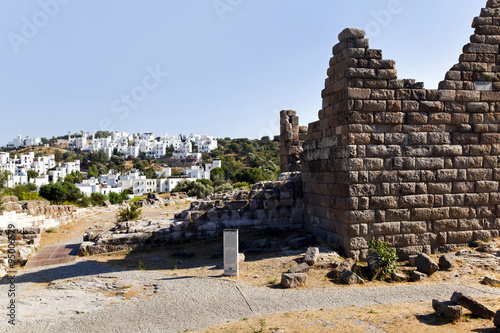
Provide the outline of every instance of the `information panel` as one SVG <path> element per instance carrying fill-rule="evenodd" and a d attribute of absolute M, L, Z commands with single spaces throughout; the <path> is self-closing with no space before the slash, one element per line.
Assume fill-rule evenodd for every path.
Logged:
<path fill-rule="evenodd" d="M 224 255 L 224 276 L 238 276 L 238 250 L 239 245 L 238 234 L 238 229 L 225 229 L 223 237 Z"/>

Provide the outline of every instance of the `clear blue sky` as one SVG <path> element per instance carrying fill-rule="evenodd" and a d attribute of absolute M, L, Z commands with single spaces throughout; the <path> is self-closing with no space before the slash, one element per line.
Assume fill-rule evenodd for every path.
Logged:
<path fill-rule="evenodd" d="M 457 62 L 463 46 L 474 31 L 470 26 L 474 18 L 486 4 L 486 0 L 357 0 L 345 1 L 323 0 L 105 0 L 2 0 L 0 4 L 0 102 L 1 118 L 0 145 L 4 145 L 18 134 L 36 136 L 63 135 L 70 131 L 107 129 L 132 132 L 148 132 L 176 134 L 193 132 L 221 137 L 256 137 L 279 134 L 279 111 L 283 109 L 297 110 L 302 126 L 316 120 L 332 47 L 338 42 L 338 32 L 347 27 L 366 28 L 371 48 L 382 49 L 384 58 L 396 60 L 399 78 L 411 78 L 425 82 L 426 88 L 436 88 L 447 70 Z M 155 79 L 148 73 L 160 71 Z M 134 95 L 128 102 L 126 95 Z"/>

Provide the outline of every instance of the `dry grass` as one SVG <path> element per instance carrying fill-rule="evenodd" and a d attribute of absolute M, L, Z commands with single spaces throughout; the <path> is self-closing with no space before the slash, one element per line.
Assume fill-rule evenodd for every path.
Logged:
<path fill-rule="evenodd" d="M 446 321 L 436 315 L 428 302 L 417 302 L 386 305 L 321 309 L 310 311 L 302 311 L 283 313 L 251 318 L 224 324 L 207 329 L 203 333 L 222 332 L 262 332 L 271 332 L 276 329 L 283 329 L 285 333 L 296 332 L 304 333 L 335 332 L 378 332 L 409 333 L 432 332 L 446 333 L 451 332 L 497 332 L 491 320 L 487 320 L 474 316 L 466 309 L 464 318 L 460 321 L 452 323 Z M 500 299 L 491 300 L 482 298 L 481 301 L 492 308 L 500 308 Z M 261 323 L 265 323 L 264 328 Z"/>

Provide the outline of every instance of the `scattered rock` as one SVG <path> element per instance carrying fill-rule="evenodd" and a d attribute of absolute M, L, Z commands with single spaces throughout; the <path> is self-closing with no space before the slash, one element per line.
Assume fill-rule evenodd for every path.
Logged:
<path fill-rule="evenodd" d="M 295 266 L 291 268 L 290 267 L 289 273 L 306 273 L 308 272 L 310 268 L 308 264 L 306 263 L 302 263 L 300 264 Z"/>
<path fill-rule="evenodd" d="M 410 265 L 412 266 L 416 266 L 416 257 L 417 259 L 418 255 L 410 255 L 408 259 Z"/>
<path fill-rule="evenodd" d="M 309 266 L 311 266 L 315 265 L 319 257 L 319 249 L 316 247 L 309 247 L 306 252 L 306 254 L 304 260 Z"/>
<path fill-rule="evenodd" d="M 490 286 L 496 287 L 500 287 L 500 280 L 493 278 L 488 277 L 484 277 L 482 281 L 485 284 L 492 285 Z"/>
<path fill-rule="evenodd" d="M 374 253 L 369 254 L 366 256 L 366 260 L 371 273 L 374 276 L 378 275 L 381 271 L 382 269 L 380 265 L 380 259 L 378 253 L 374 252 Z"/>
<path fill-rule="evenodd" d="M 355 262 L 352 258 L 349 258 L 344 261 L 341 261 L 336 263 L 332 272 L 337 276 L 340 276 L 341 272 L 345 269 L 352 271 L 352 270 L 356 263 Z"/>
<path fill-rule="evenodd" d="M 415 267 L 416 265 L 418 271 L 426 274 L 429 276 L 433 274 L 435 272 L 439 270 L 439 266 L 428 256 L 426 254 L 420 253 L 415 260 Z"/>
<path fill-rule="evenodd" d="M 405 282 L 406 280 L 406 275 L 401 273 L 392 273 L 391 276 L 391 280 L 394 282 Z"/>
<path fill-rule="evenodd" d="M 450 301 L 441 301 L 434 299 L 432 301 L 432 306 L 433 308 L 439 316 L 445 317 L 447 319 L 451 321 L 455 321 L 460 319 L 463 315 L 463 309 L 461 306 L 454 303 Z"/>
<path fill-rule="evenodd" d="M 493 322 L 496 327 L 500 328 L 500 310 L 498 310 L 495 315 L 494 318 Z"/>
<path fill-rule="evenodd" d="M 363 284 L 364 282 L 364 280 L 355 273 L 349 270 L 345 269 L 340 273 L 340 279 L 344 282 L 350 285 L 357 284 Z"/>
<path fill-rule="evenodd" d="M 422 281 L 428 278 L 428 275 L 424 273 L 417 271 L 412 271 L 410 276 L 412 281 L 415 282 Z"/>
<path fill-rule="evenodd" d="M 442 255 L 439 259 L 439 266 L 442 270 L 446 270 L 450 269 L 453 265 L 455 260 L 455 254 L 453 253 L 449 253 Z"/>
<path fill-rule="evenodd" d="M 192 258 L 196 256 L 195 253 L 186 251 L 177 251 L 173 253 L 172 252 L 172 256 L 183 258 Z"/>
<path fill-rule="evenodd" d="M 475 300 L 471 297 L 458 292 L 454 292 L 451 298 L 451 301 L 456 303 L 466 308 L 472 312 L 482 318 L 487 319 L 493 319 L 495 313 L 491 310 L 481 303 Z"/>
<path fill-rule="evenodd" d="M 307 281 L 307 274 L 303 273 L 284 273 L 286 274 L 282 274 L 281 281 L 281 286 L 284 288 L 294 288 L 305 285 Z"/>
<path fill-rule="evenodd" d="M 90 247 L 91 249 L 94 245 L 94 242 L 84 241 L 80 246 L 78 249 L 78 256 L 83 256 L 91 254 L 91 252 Z"/>
<path fill-rule="evenodd" d="M 238 263 L 241 263 L 245 261 L 245 254 L 241 253 L 238 253 Z"/>

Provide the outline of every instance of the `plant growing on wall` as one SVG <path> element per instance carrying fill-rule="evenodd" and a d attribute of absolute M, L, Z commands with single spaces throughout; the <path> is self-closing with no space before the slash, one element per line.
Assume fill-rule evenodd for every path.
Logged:
<path fill-rule="evenodd" d="M 382 271 L 382 275 L 384 276 L 393 272 L 396 271 L 399 265 L 398 262 L 399 257 L 396 253 L 395 249 L 388 246 L 387 242 L 382 241 L 378 239 L 373 240 L 369 240 L 368 243 L 369 247 L 368 254 L 377 253 L 379 260 L 379 264 Z"/>

